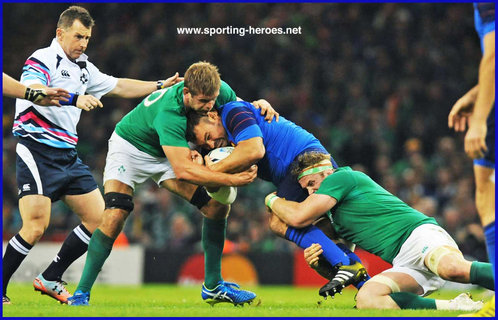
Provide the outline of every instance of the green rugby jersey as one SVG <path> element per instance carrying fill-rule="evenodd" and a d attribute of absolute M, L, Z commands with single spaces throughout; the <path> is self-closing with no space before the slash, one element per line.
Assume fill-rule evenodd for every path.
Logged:
<path fill-rule="evenodd" d="M 185 137 L 187 124 L 186 112 L 183 102 L 183 94 L 184 82 L 182 81 L 174 86 L 156 91 L 147 96 L 141 103 L 126 115 L 123 118 L 116 126 L 115 130 L 118 135 L 132 144 L 138 149 L 146 153 L 156 157 L 166 157 L 161 146 L 189 147 Z M 220 93 L 215 102 L 215 108 L 232 101 L 236 101 L 236 95 L 229 85 L 222 81 L 221 84 Z"/>
<path fill-rule="evenodd" d="M 384 260 L 391 263 L 398 253 L 403 244 L 415 228 L 424 224 L 437 224 L 436 220 L 412 208 L 398 198 L 387 191 L 362 172 L 354 171 L 349 167 L 341 167 L 332 174 L 324 179 L 316 193 L 330 196 L 336 199 L 337 203 L 331 210 L 333 224 L 336 232 L 343 238 L 351 241 L 367 251 L 379 256 Z"/>

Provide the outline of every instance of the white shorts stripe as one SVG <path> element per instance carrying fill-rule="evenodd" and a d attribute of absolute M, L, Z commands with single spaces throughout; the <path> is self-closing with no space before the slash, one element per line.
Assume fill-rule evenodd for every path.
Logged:
<path fill-rule="evenodd" d="M 26 248 L 14 237 L 9 241 L 9 243 L 15 250 L 24 255 L 28 255 L 28 254 L 30 250 Z"/>
<path fill-rule="evenodd" d="M 73 230 L 76 235 L 80 238 L 80 240 L 86 244 L 89 244 L 90 239 L 91 238 L 86 235 L 80 227 L 81 226 L 79 226 L 74 229 Z"/>
<path fill-rule="evenodd" d="M 35 180 L 38 192 L 38 194 L 43 194 L 43 188 L 38 168 L 32 154 L 31 153 L 27 147 L 19 143 L 18 143 L 16 147 L 16 152 L 19 156 L 25 163 L 29 169 Z"/>

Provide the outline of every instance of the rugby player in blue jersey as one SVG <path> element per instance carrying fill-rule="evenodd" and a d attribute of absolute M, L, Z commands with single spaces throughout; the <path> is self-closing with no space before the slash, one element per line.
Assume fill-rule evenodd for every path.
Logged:
<path fill-rule="evenodd" d="M 474 3 L 474 9 L 475 27 L 480 39 L 481 47 L 483 54 L 479 67 L 478 83 L 455 103 L 448 117 L 448 125 L 456 131 L 465 131 L 467 123 L 468 130 L 465 136 L 465 153 L 474 160 L 474 168 L 476 187 L 476 205 L 484 230 L 490 263 L 495 266 L 495 110 L 494 106 L 495 98 L 495 2 L 481 3 Z M 495 302 L 494 297 L 481 311 L 472 316 L 495 316 Z"/>
<path fill-rule="evenodd" d="M 329 154 L 319 141 L 310 133 L 283 117 L 277 122 L 268 123 L 250 103 L 243 101 L 236 101 L 220 106 L 217 111 L 211 112 L 206 115 L 192 113 L 188 115 L 187 132 L 187 139 L 202 149 L 209 150 L 229 145 L 235 146 L 234 151 L 226 158 L 213 164 L 206 157 L 207 165 L 214 171 L 233 173 L 245 170 L 254 164 L 258 164 L 258 177 L 264 180 L 272 182 L 277 188 L 277 195 L 286 199 L 301 202 L 307 197 L 307 193 L 299 184 L 295 176 L 290 173 L 294 162 L 300 154 L 311 151 L 315 151 L 325 154 Z M 270 220 L 270 227 L 274 233 L 295 243 L 300 247 L 304 249 L 315 243 L 321 244 L 323 251 L 323 255 L 333 268 L 328 266 L 329 273 L 319 272 L 332 281 L 338 281 L 345 286 L 351 284 L 360 287 L 368 276 L 358 257 L 343 244 L 339 247 L 316 226 L 312 225 L 305 228 L 299 229 L 288 226 L 272 213 Z M 337 165 L 330 155 L 330 161 L 335 169 Z M 333 294 L 337 292 L 323 292 L 323 295 Z"/>

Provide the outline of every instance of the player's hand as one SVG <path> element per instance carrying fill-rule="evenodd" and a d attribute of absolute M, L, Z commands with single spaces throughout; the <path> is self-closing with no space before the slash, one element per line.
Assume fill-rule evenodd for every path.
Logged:
<path fill-rule="evenodd" d="M 256 108 L 257 109 L 261 109 L 261 115 L 265 115 L 265 120 L 270 124 L 274 117 L 278 123 L 279 117 L 279 113 L 275 111 L 268 101 L 267 101 L 263 99 L 258 99 L 260 100 L 253 101 L 252 103 Z"/>
<path fill-rule="evenodd" d="M 183 77 L 179 77 L 179 73 L 177 71 L 173 76 L 168 78 L 165 80 L 159 80 L 158 83 L 158 89 L 163 89 L 171 86 L 175 84 L 184 80 L 184 78 Z"/>
<path fill-rule="evenodd" d="M 271 199 L 272 197 L 277 195 L 277 192 L 275 191 L 273 192 L 268 194 L 265 198 L 264 203 L 269 211 L 270 214 L 272 211 L 272 209 L 267 205 L 269 201 L 270 197 Z"/>
<path fill-rule="evenodd" d="M 474 106 L 474 101 L 469 94 L 466 94 L 457 101 L 452 108 L 449 114 L 448 119 L 448 124 L 449 128 L 453 128 L 457 132 L 461 132 L 465 131 L 467 124 L 469 118 L 472 114 Z"/>
<path fill-rule="evenodd" d="M 318 267 L 318 263 L 319 257 L 323 252 L 323 250 L 319 244 L 314 243 L 309 247 L 304 250 L 304 258 L 305 260 L 311 268 L 315 269 Z"/>
<path fill-rule="evenodd" d="M 86 111 L 90 111 L 98 107 L 102 108 L 103 106 L 102 102 L 98 99 L 94 97 L 91 95 L 79 95 L 75 106 L 79 108 Z"/>
<path fill-rule="evenodd" d="M 257 166 L 253 164 L 250 168 L 244 171 L 239 173 L 233 174 L 231 176 L 230 186 L 241 186 L 246 185 L 250 183 L 256 179 L 257 175 Z"/>
<path fill-rule="evenodd" d="M 197 150 L 191 150 L 191 158 L 192 162 L 196 163 L 200 165 L 203 165 L 204 163 L 202 156 Z"/>
<path fill-rule="evenodd" d="M 487 132 L 487 127 L 486 120 L 480 120 L 471 118 L 469 124 L 469 128 L 465 136 L 464 143 L 464 148 L 466 153 L 470 158 L 475 159 L 481 159 L 488 150 L 486 144 L 485 140 Z"/>
<path fill-rule="evenodd" d="M 204 162 L 205 166 L 209 168 L 213 165 L 214 165 L 214 163 L 208 155 L 205 155 L 204 158 Z"/>
<path fill-rule="evenodd" d="M 36 104 L 42 106 L 56 106 L 61 107 L 60 101 L 67 101 L 70 96 L 69 92 L 67 90 L 60 88 L 39 88 L 37 89 L 26 87 L 25 98 L 30 101 Z"/>

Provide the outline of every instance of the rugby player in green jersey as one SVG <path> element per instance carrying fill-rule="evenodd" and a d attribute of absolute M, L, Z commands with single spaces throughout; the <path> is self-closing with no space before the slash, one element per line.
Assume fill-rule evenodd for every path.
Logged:
<path fill-rule="evenodd" d="M 488 263 L 472 262 L 466 260 L 449 234 L 437 224 L 436 220 L 412 208 L 377 184 L 365 174 L 347 167 L 333 168 L 327 155 L 311 152 L 300 155 L 293 171 L 301 186 L 309 191 L 309 197 L 301 203 L 289 201 L 278 197 L 273 193 L 266 196 L 265 203 L 272 212 L 288 225 L 295 227 L 303 227 L 310 224 L 325 213 L 329 215 L 334 229 L 338 236 L 354 243 L 365 250 L 378 256 L 392 264 L 392 268 L 373 277 L 361 287 L 356 297 L 356 307 L 363 309 L 418 309 L 477 310 L 483 306 L 482 302 L 473 302 L 467 294 L 462 294 L 451 300 L 436 300 L 422 297 L 440 288 L 446 280 L 462 283 L 470 283 L 494 290 L 494 282 L 492 266 Z M 305 258 L 311 266 L 317 266 L 322 249 L 317 245 L 313 245 L 305 250 Z M 340 271 L 319 294 L 325 296 L 341 291 L 343 284 L 339 280 Z"/>
<path fill-rule="evenodd" d="M 204 216 L 202 231 L 202 245 L 205 252 L 205 281 L 202 287 L 201 296 L 208 303 L 228 302 L 236 305 L 252 302 L 257 295 L 249 291 L 241 290 L 237 284 L 226 282 L 221 278 L 221 261 L 226 232 L 226 220 L 230 207 L 211 198 L 204 187 L 241 186 L 252 182 L 256 177 L 257 168 L 254 166 L 240 173 L 230 174 L 212 171 L 203 165 L 202 158 L 197 152 L 191 151 L 185 137 L 187 123 L 186 112 L 190 110 L 205 113 L 216 107 L 237 99 L 235 92 L 225 82 L 221 81 L 217 67 L 207 62 L 199 62 L 190 66 L 184 76 L 184 81 L 168 88 L 155 91 L 147 97 L 118 123 L 109 141 L 109 146 L 104 173 L 104 191 L 105 209 L 102 223 L 93 234 L 91 238 L 84 270 L 76 291 L 68 300 L 70 305 L 89 305 L 90 291 L 105 261 L 111 252 L 114 241 L 122 230 L 124 223 L 134 206 L 132 197 L 135 186 L 151 178 L 160 186 L 178 195 L 198 207 Z M 257 100 L 256 103 L 266 115 L 268 121 L 278 115 L 265 100 Z"/>

